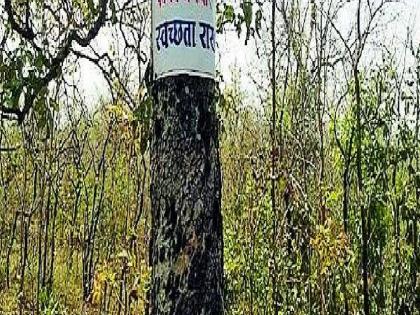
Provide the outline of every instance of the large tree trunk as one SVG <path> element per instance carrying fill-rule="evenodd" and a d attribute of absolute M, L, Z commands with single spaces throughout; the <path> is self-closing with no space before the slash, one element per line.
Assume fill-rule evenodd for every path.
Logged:
<path fill-rule="evenodd" d="M 221 180 L 218 138 L 218 122 L 216 114 L 214 97 L 215 85 L 213 80 L 183 75 L 161 79 L 155 82 L 153 89 L 154 102 L 153 125 L 153 134 L 151 146 L 151 182 L 152 228 L 151 253 L 152 277 L 150 296 L 150 315 L 177 314 L 181 315 L 210 314 L 223 314 L 223 247 L 221 205 Z"/>

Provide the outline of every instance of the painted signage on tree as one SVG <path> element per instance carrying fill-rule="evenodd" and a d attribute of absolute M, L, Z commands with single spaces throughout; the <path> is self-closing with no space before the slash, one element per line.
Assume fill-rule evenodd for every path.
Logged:
<path fill-rule="evenodd" d="M 215 77 L 215 54 L 216 40 L 215 17 L 215 0 L 152 0 L 152 41 L 154 73 L 156 79 L 164 77 L 182 74 L 213 78 Z"/>

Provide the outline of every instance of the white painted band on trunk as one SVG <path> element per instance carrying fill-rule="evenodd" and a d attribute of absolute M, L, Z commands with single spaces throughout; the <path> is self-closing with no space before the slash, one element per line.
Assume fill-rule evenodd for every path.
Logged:
<path fill-rule="evenodd" d="M 153 70 L 155 79 L 176 75 L 185 74 L 208 78 L 215 78 L 215 60 L 216 38 L 216 29 L 215 25 L 216 5 L 215 0 L 152 0 L 152 36 Z"/>

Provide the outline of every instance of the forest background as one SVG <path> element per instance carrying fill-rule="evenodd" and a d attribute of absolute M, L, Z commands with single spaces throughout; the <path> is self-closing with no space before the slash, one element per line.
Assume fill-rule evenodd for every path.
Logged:
<path fill-rule="evenodd" d="M 420 16 L 420 1 L 314 1 L 278 1 L 274 21 L 270 2 L 218 2 L 219 89 L 217 103 L 221 132 L 220 139 L 223 185 L 222 207 L 224 223 L 225 301 L 226 314 L 364 314 L 367 306 L 371 314 L 420 314 L 420 146 Z M 23 120 L 9 108 L 25 107 L 27 93 L 21 83 L 44 71 L 44 61 L 21 35 L 11 33 L 6 12 L 6 1 L 0 1 L 0 314 L 30 313 L 55 314 L 143 314 L 147 300 L 150 271 L 148 264 L 150 219 L 149 180 L 149 141 L 152 104 L 145 81 L 150 45 L 149 2 L 138 0 L 114 1 L 106 17 L 106 27 L 85 47 L 76 44 L 55 78 L 40 92 Z M 38 26 L 44 35 L 46 51 L 54 54 L 54 31 L 65 32 L 42 5 L 61 11 L 60 2 L 33 0 L 29 10 L 42 21 Z M 64 1 L 72 4 L 81 28 L 93 20 L 98 1 Z M 22 17 L 27 1 L 20 1 Z"/>

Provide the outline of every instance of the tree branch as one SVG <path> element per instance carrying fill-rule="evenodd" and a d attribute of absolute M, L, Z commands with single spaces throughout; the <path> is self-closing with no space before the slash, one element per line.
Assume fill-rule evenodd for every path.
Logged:
<path fill-rule="evenodd" d="M 83 47 L 87 47 L 92 40 L 96 38 L 100 30 L 105 23 L 107 12 L 107 8 L 109 0 L 100 0 L 99 5 L 99 14 L 91 29 L 87 33 L 86 37 L 81 37 L 75 29 L 71 30 L 68 36 L 60 46 L 61 47 L 56 56 L 46 65 L 49 69 L 48 73 L 43 77 L 37 79 L 35 83 L 27 83 L 28 91 L 32 91 L 25 98 L 25 103 L 23 109 L 0 106 L 0 112 L 7 115 L 16 116 L 18 121 L 21 123 L 32 107 L 34 101 L 42 89 L 48 85 L 53 80 L 61 75 L 61 68 L 64 62 L 71 52 L 72 43 L 74 42 Z M 13 29 L 20 34 L 23 38 L 32 43 L 36 36 L 28 24 L 23 28 L 18 24 L 14 17 L 14 13 L 11 4 L 11 0 L 5 0 L 5 8 L 10 22 Z M 26 20 L 30 20 L 28 16 Z"/>
<path fill-rule="evenodd" d="M 8 20 L 12 27 L 12 29 L 19 33 L 22 37 L 29 41 L 30 41 L 34 40 L 36 36 L 32 29 L 32 28 L 29 27 L 29 22 L 28 24 L 29 18 L 27 13 L 26 17 L 26 21 L 27 21 L 25 28 L 22 28 L 16 20 L 14 16 L 14 12 L 12 7 L 11 0 L 5 0 L 5 10 L 8 16 Z"/>

